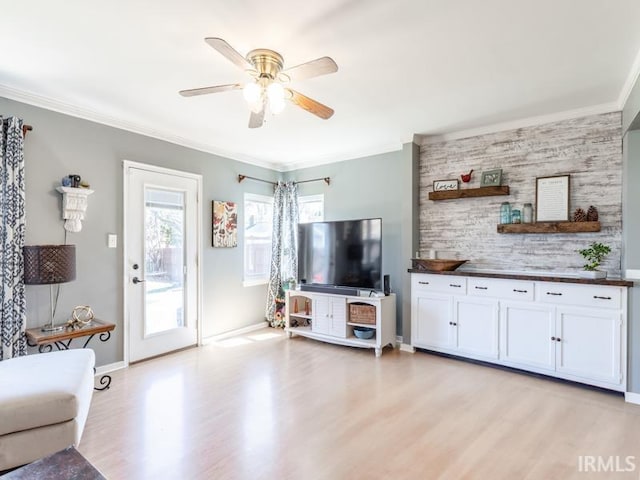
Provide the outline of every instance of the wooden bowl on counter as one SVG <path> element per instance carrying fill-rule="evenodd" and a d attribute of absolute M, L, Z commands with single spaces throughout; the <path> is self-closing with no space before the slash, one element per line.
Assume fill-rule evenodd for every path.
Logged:
<path fill-rule="evenodd" d="M 412 259 L 413 269 L 420 270 L 437 272 L 446 271 L 453 271 L 465 263 L 469 260 L 461 260 L 439 259 Z"/>

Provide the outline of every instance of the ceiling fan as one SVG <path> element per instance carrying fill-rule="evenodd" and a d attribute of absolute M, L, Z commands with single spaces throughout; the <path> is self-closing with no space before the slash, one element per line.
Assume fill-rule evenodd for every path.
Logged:
<path fill-rule="evenodd" d="M 234 90 L 243 90 L 243 95 L 251 110 L 249 128 L 260 128 L 264 123 L 267 108 L 273 114 L 279 114 L 283 110 L 286 100 L 323 119 L 328 119 L 334 114 L 334 110 L 286 86 L 293 80 L 302 80 L 336 72 L 339 66 L 329 57 L 323 57 L 283 70 L 284 60 L 280 54 L 272 50 L 266 49 L 256 49 L 251 51 L 244 57 L 221 38 L 210 37 L 205 38 L 205 42 L 215 49 L 226 58 L 253 77 L 253 80 L 243 85 L 239 83 L 198 88 L 179 91 L 180 96 L 188 97 Z"/>

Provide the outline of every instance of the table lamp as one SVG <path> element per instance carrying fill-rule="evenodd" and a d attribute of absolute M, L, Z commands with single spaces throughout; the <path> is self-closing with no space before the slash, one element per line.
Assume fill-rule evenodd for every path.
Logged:
<path fill-rule="evenodd" d="M 51 332 L 64 329 L 65 325 L 55 326 L 54 319 L 53 285 L 69 282 L 76 279 L 75 245 L 40 245 L 36 246 L 27 246 L 23 247 L 24 260 L 24 283 L 27 285 L 41 285 L 48 284 L 50 287 L 50 323 L 42 327 L 42 331 L 47 332 Z"/>

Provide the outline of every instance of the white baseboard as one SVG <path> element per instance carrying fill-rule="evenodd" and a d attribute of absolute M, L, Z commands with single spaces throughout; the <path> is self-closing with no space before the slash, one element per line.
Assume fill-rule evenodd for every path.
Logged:
<path fill-rule="evenodd" d="M 118 370 L 125 368 L 126 366 L 124 361 L 118 361 L 120 362 L 116 362 L 109 364 L 97 367 L 96 366 L 95 376 L 101 375 Z"/>
<path fill-rule="evenodd" d="M 409 353 L 415 353 L 415 348 L 409 344 L 405 344 L 403 342 L 400 346 L 400 351 L 406 352 Z"/>
<path fill-rule="evenodd" d="M 639 393 L 629 392 L 625 392 L 625 401 L 629 403 L 640 405 L 640 395 Z"/>
<path fill-rule="evenodd" d="M 269 325 L 266 321 L 262 321 L 253 325 L 230 331 L 217 335 L 207 337 L 202 339 L 201 345 L 205 345 L 235 336 L 240 335 L 264 328 L 268 327 Z"/>

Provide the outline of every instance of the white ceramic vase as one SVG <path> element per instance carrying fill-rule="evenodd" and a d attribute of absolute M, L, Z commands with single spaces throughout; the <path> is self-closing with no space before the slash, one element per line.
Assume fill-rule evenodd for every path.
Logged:
<path fill-rule="evenodd" d="M 595 279 L 603 279 L 607 277 L 607 272 L 605 271 L 593 270 L 594 271 L 583 270 L 579 272 L 579 276 L 582 278 Z"/>

